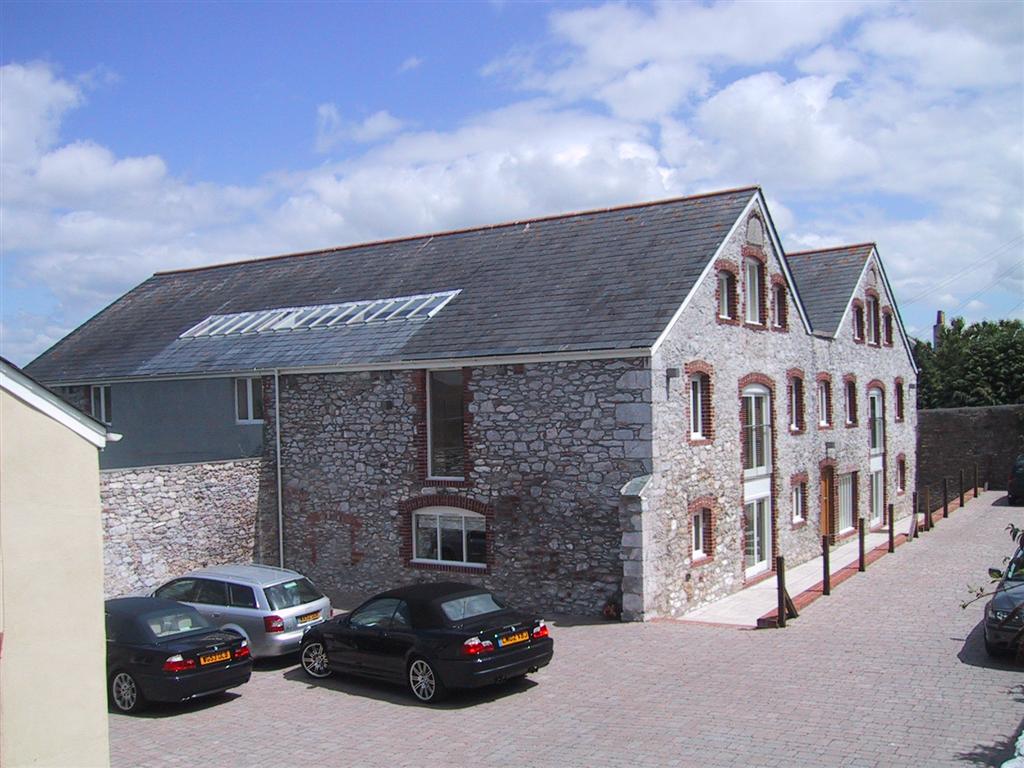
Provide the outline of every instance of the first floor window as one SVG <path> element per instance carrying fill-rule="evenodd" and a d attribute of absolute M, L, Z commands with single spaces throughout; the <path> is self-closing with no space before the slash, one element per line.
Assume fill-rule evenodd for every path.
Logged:
<path fill-rule="evenodd" d="M 830 426 L 832 421 L 831 384 L 829 380 L 823 380 L 818 382 L 818 406 L 819 426 L 826 427 Z"/>
<path fill-rule="evenodd" d="M 712 534 L 711 509 L 703 508 L 692 515 L 692 556 L 695 561 L 712 555 Z"/>
<path fill-rule="evenodd" d="M 807 482 L 799 482 L 793 486 L 792 497 L 792 519 L 794 523 L 804 522 L 806 518 L 807 492 Z"/>
<path fill-rule="evenodd" d="M 858 423 L 857 418 L 857 407 L 856 384 L 854 380 L 848 380 L 845 385 L 846 395 L 846 421 L 847 425 L 855 425 Z"/>
<path fill-rule="evenodd" d="M 464 396 L 463 375 L 461 370 L 429 371 L 427 377 L 427 420 L 429 459 L 428 463 L 430 478 L 464 479 Z"/>
<path fill-rule="evenodd" d="M 697 373 L 690 377 L 690 425 L 691 439 L 710 439 L 711 435 L 710 386 L 710 376 L 704 373 Z"/>
<path fill-rule="evenodd" d="M 91 415 L 99 421 L 105 424 L 111 424 L 112 418 L 112 410 L 111 389 L 110 385 L 95 385 L 91 387 Z"/>
<path fill-rule="evenodd" d="M 895 383 L 895 417 L 896 421 L 904 421 L 904 388 L 902 380 L 897 380 Z"/>
<path fill-rule="evenodd" d="M 884 344 L 888 346 L 893 346 L 893 316 L 887 312 L 883 314 L 883 336 Z"/>
<path fill-rule="evenodd" d="M 873 389 L 869 391 L 868 403 L 869 407 L 869 434 L 870 448 L 873 453 L 881 453 L 884 449 L 884 418 L 883 397 L 880 390 Z"/>
<path fill-rule="evenodd" d="M 790 427 L 791 431 L 803 431 L 805 426 L 804 419 L 804 403 L 803 380 L 798 377 L 794 377 L 791 381 L 789 390 L 790 400 Z"/>
<path fill-rule="evenodd" d="M 414 542 L 413 556 L 415 560 L 457 564 L 482 565 L 486 564 L 486 522 L 483 516 L 472 512 L 451 508 L 432 508 L 415 512 L 413 516 Z"/>
<path fill-rule="evenodd" d="M 865 319 L 863 306 L 856 304 L 853 309 L 853 335 L 855 340 L 863 342 L 865 333 L 864 331 Z"/>
<path fill-rule="evenodd" d="M 770 470 L 770 446 L 771 434 L 769 392 L 765 387 L 755 386 L 744 390 L 741 405 L 741 416 L 743 428 L 743 438 L 742 447 L 744 471 L 747 476 L 757 476 L 767 474 Z"/>
<path fill-rule="evenodd" d="M 235 380 L 236 412 L 236 423 L 261 423 L 264 417 L 262 380 L 258 378 L 240 378 Z"/>
<path fill-rule="evenodd" d="M 784 286 L 780 284 L 776 284 L 773 288 L 773 328 L 782 329 L 786 328 L 788 319 L 788 309 L 786 301 L 786 291 Z"/>

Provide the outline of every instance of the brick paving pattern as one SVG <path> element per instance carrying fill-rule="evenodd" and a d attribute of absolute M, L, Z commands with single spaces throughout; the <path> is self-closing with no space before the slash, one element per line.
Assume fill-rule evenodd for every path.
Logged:
<path fill-rule="evenodd" d="M 1003 495 L 991 492 L 838 587 L 831 596 L 816 601 L 784 630 L 746 630 L 666 621 L 642 624 L 555 622 L 556 654 L 552 665 L 524 682 L 458 695 L 439 707 L 419 707 L 403 689 L 339 678 L 312 684 L 292 662 L 260 665 L 249 684 L 230 694 L 187 705 L 158 707 L 147 717 L 110 716 L 112 766 L 278 766 L 302 764 L 352 766 L 818 766 L 952 766 L 997 765 L 1008 756 L 1024 715 L 1024 670 L 986 658 L 980 634 L 981 602 L 961 610 L 968 586 L 984 583 L 987 567 L 1000 565 L 1011 547 L 1005 524 L 1022 519 L 1021 510 L 1007 507 Z"/>

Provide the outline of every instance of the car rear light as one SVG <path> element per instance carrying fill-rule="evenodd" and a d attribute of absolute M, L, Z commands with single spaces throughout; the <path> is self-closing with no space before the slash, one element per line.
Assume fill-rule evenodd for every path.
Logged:
<path fill-rule="evenodd" d="M 549 631 L 548 627 L 544 621 L 540 620 L 533 630 L 532 635 L 532 639 L 539 639 L 549 637 Z"/>
<path fill-rule="evenodd" d="M 269 633 L 284 632 L 284 619 L 278 616 L 270 615 L 272 616 L 265 616 L 264 621 L 265 631 Z"/>
<path fill-rule="evenodd" d="M 194 659 L 184 659 L 181 654 L 178 654 L 167 658 L 163 665 L 163 671 L 169 673 L 179 673 L 195 669 L 196 663 Z"/>
<path fill-rule="evenodd" d="M 235 660 L 247 658 L 250 656 L 250 650 L 247 641 L 242 640 L 241 646 L 235 650 L 233 656 Z"/>
<path fill-rule="evenodd" d="M 474 656 L 480 655 L 486 653 L 493 652 L 494 648 L 493 642 L 488 640 L 482 640 L 478 637 L 474 637 L 465 641 L 463 645 L 463 653 L 467 655 Z"/>

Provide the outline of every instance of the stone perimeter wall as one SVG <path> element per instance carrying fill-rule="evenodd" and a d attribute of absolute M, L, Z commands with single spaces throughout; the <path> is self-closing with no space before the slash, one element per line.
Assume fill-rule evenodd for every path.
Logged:
<path fill-rule="evenodd" d="M 107 597 L 146 592 L 168 579 L 190 570 L 214 564 L 253 561 L 255 552 L 255 529 L 261 458 L 199 464 L 168 465 L 100 471 L 100 486 L 104 540 L 104 590 Z"/>
<path fill-rule="evenodd" d="M 424 479 L 423 371 L 394 371 L 282 376 L 280 398 L 286 565 L 307 574 L 343 608 L 379 590 L 414 582 L 452 579 L 485 585 L 524 609 L 596 615 L 619 592 L 621 581 L 619 491 L 627 482 L 650 471 L 650 388 L 646 360 L 605 360 L 464 368 L 466 439 L 469 449 L 467 482 L 443 483 Z M 415 508 L 433 505 L 464 507 L 487 517 L 491 557 L 486 571 L 412 564 L 409 527 Z M 276 502 L 274 496 L 274 381 L 264 379 L 266 413 L 259 536 L 265 560 L 276 562 Z"/>
<path fill-rule="evenodd" d="M 975 463 L 978 468 L 979 483 L 983 486 L 987 482 L 990 489 L 1006 490 L 1008 477 L 1016 456 L 1024 454 L 1024 404 L 1013 405 L 923 410 L 918 411 L 918 448 L 920 467 L 918 478 L 919 491 L 928 488 L 932 509 L 942 505 L 942 480 L 947 477 L 950 498 L 959 493 L 959 471 L 964 470 L 965 489 L 973 486 Z"/>

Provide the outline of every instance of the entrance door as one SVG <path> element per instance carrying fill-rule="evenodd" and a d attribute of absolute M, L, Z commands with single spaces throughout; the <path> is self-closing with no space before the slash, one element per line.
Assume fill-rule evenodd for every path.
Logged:
<path fill-rule="evenodd" d="M 856 472 L 839 476 L 839 499 L 838 532 L 842 533 L 853 529 L 854 525 L 855 501 L 855 484 Z"/>
<path fill-rule="evenodd" d="M 769 569 L 769 561 L 771 553 L 771 520 L 768 498 L 762 498 L 755 501 L 749 502 L 744 506 L 745 520 L 745 572 L 748 577 L 762 572 Z"/>
<path fill-rule="evenodd" d="M 820 498 L 821 502 L 820 521 L 820 534 L 830 536 L 834 533 L 833 524 L 835 510 L 834 483 L 834 470 L 831 466 L 822 468 L 820 480 Z"/>

